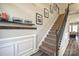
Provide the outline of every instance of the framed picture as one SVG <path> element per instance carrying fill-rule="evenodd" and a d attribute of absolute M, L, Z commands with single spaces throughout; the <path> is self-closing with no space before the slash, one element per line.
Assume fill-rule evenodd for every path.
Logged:
<path fill-rule="evenodd" d="M 52 15 L 53 11 L 53 5 L 50 5 L 49 9 L 50 7 L 50 12 Z"/>
<path fill-rule="evenodd" d="M 59 8 L 57 4 L 56 5 L 56 10 L 59 15 Z"/>
<path fill-rule="evenodd" d="M 36 14 L 36 24 L 41 25 L 43 24 L 43 16 L 41 14 L 37 13 Z"/>
<path fill-rule="evenodd" d="M 49 12 L 47 8 L 44 8 L 44 16 L 45 18 L 49 18 Z"/>
<path fill-rule="evenodd" d="M 54 7 L 54 11 L 57 11 L 57 6 L 54 2 L 53 9 Z"/>
<path fill-rule="evenodd" d="M 53 5 L 54 11 L 56 11 L 59 15 L 59 6 L 58 8 L 57 4 L 54 3 L 54 7 Z"/>

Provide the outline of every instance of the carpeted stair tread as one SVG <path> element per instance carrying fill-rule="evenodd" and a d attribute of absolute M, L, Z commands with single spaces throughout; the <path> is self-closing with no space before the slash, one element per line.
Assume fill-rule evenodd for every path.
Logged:
<path fill-rule="evenodd" d="M 49 43 L 56 44 L 56 39 L 45 38 L 45 41 Z"/>
<path fill-rule="evenodd" d="M 51 31 L 50 30 L 48 34 L 55 35 L 57 35 Z"/>
<path fill-rule="evenodd" d="M 48 38 L 56 39 L 56 35 L 54 35 L 48 34 L 47 37 Z"/>
<path fill-rule="evenodd" d="M 44 41 L 43 43 L 42 41 L 42 45 L 47 47 L 53 50 L 54 51 L 56 51 L 56 44 L 51 44 L 49 43 Z"/>
<path fill-rule="evenodd" d="M 56 34 L 51 28 L 49 32 L 50 34 L 50 32 L 55 35 L 56 35 Z"/>
<path fill-rule="evenodd" d="M 41 42 L 52 47 L 56 47 L 56 44 L 49 43 L 45 41 Z"/>
<path fill-rule="evenodd" d="M 53 55 L 54 51 L 51 49 L 49 49 L 49 48 L 42 45 L 38 48 L 40 48 L 40 50 L 49 55 Z"/>

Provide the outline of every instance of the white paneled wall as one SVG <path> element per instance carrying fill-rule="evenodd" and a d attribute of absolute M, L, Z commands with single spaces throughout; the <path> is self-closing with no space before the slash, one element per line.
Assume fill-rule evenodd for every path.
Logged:
<path fill-rule="evenodd" d="M 36 35 L 34 34 L 26 36 L 24 36 L 15 37 L 4 39 L 0 39 L 0 56 L 27 56 L 32 54 L 35 53 L 36 49 Z"/>
<path fill-rule="evenodd" d="M 27 19 L 28 19 L 32 21 L 33 21 L 34 25 L 35 23 L 37 27 L 37 30 L 36 31 L 28 30 L 0 30 L 0 38 L 4 38 L 3 37 L 5 38 L 19 36 L 23 35 L 27 35 L 33 33 L 37 34 L 37 43 L 36 41 L 37 45 L 36 43 L 37 47 L 39 43 L 45 35 L 50 28 L 51 26 L 55 21 L 58 16 L 57 12 L 53 12 L 53 13 L 52 15 L 49 11 L 49 18 L 45 18 L 44 15 L 44 8 L 48 8 L 46 9 L 50 10 L 49 6 L 50 8 L 50 4 L 48 3 L 35 3 L 37 4 L 33 3 L 28 3 L 22 4 L 24 3 L 20 4 L 18 3 L 10 4 L 12 3 L 8 4 L 2 3 L 4 4 L 0 4 L 0 8 L 2 8 L 2 10 L 6 11 L 10 16 L 11 17 L 18 17 L 24 19 L 22 20 Z M 37 25 L 36 22 L 36 13 L 39 13 L 43 15 L 43 25 Z M 24 33 L 25 32 L 27 33 Z"/>

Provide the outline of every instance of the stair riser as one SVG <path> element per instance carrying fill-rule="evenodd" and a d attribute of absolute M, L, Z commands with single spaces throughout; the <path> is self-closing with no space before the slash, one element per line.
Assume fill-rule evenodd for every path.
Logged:
<path fill-rule="evenodd" d="M 48 38 L 51 38 L 56 39 L 56 36 L 51 35 L 47 35 Z"/>
<path fill-rule="evenodd" d="M 55 35 L 56 33 L 51 29 L 49 33 L 51 32 L 51 33 Z"/>
<path fill-rule="evenodd" d="M 57 35 L 51 31 L 47 34 L 53 35 Z"/>
<path fill-rule="evenodd" d="M 41 43 L 47 45 L 51 47 L 56 47 L 56 44 L 49 43 L 44 41 L 44 42 Z"/>
<path fill-rule="evenodd" d="M 49 34 L 56 35 L 56 32 L 53 30 L 57 28 L 52 28 L 51 30 L 50 28 Z"/>
<path fill-rule="evenodd" d="M 55 45 L 56 45 L 56 40 L 46 39 L 45 40 L 46 42 L 51 43 Z"/>

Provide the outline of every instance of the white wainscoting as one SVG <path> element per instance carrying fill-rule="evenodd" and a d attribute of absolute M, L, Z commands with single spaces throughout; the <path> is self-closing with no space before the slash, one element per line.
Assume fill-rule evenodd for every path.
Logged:
<path fill-rule="evenodd" d="M 36 52 L 36 35 L 34 33 L 33 35 L 23 36 L 10 38 L 2 39 L 0 39 L 0 56 L 28 56 Z"/>
<path fill-rule="evenodd" d="M 8 45 L 4 44 L 6 45 L 0 46 L 0 56 L 14 56 L 15 55 L 14 46 L 13 44 L 9 45 Z"/>

